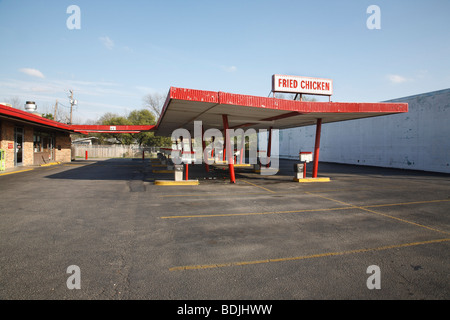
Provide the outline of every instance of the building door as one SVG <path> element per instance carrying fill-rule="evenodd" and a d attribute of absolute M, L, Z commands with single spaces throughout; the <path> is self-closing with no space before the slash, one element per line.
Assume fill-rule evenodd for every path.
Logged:
<path fill-rule="evenodd" d="M 23 164 L 23 128 L 20 128 L 16 127 L 15 129 L 14 146 L 15 156 L 14 161 L 15 166 L 19 166 Z"/>

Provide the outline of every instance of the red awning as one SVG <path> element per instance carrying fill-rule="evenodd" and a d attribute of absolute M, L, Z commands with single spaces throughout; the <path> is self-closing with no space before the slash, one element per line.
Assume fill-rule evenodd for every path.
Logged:
<path fill-rule="evenodd" d="M 70 127 L 77 132 L 85 134 L 92 133 L 137 133 L 151 131 L 157 126 L 154 125 L 73 125 Z"/>
<path fill-rule="evenodd" d="M 365 103 L 343 102 L 316 102 L 298 101 L 267 97 L 263 97 L 230 93 L 171 87 L 156 128 L 156 135 L 170 136 L 175 129 L 182 128 L 193 130 L 195 121 L 201 121 L 205 130 L 211 128 L 223 129 L 222 115 L 228 115 L 230 128 L 249 127 L 257 129 L 281 129 L 312 125 L 316 124 L 316 120 L 322 118 L 322 123 L 326 123 L 408 112 L 408 103 Z"/>
<path fill-rule="evenodd" d="M 0 117 L 5 118 L 12 120 L 30 124 L 37 125 L 49 128 L 73 132 L 73 129 L 69 125 L 48 119 L 43 117 L 39 115 L 33 114 L 29 112 L 21 110 L 0 104 Z"/>

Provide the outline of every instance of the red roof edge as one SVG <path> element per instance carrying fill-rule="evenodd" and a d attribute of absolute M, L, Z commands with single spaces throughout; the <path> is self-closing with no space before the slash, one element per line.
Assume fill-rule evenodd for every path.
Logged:
<path fill-rule="evenodd" d="M 161 112 L 160 116 L 156 125 L 156 128 L 158 128 L 161 120 L 163 117 L 171 100 L 183 100 L 203 102 L 210 103 L 219 103 L 219 93 L 215 91 L 210 91 L 184 88 L 170 87 L 166 100 Z"/>
<path fill-rule="evenodd" d="M 89 132 L 114 133 L 135 133 L 152 131 L 157 126 L 153 125 L 71 125 L 71 128 L 77 132 L 85 134 Z"/>
<path fill-rule="evenodd" d="M 377 113 L 399 113 L 408 112 L 408 103 L 400 103 L 384 102 L 368 103 L 346 102 L 316 102 L 291 100 L 269 97 L 265 97 L 219 92 L 219 98 L 220 104 L 234 105 L 281 110 L 287 111 L 307 113 L 317 112 L 336 113 L 374 112 Z"/>
<path fill-rule="evenodd" d="M 271 97 L 265 97 L 221 92 L 182 88 L 170 87 L 165 103 L 157 123 L 156 128 L 158 128 L 163 117 L 171 100 L 182 100 L 232 105 L 281 110 L 289 112 L 306 113 L 322 112 L 329 113 L 403 113 L 408 112 L 408 103 L 392 102 L 361 103 L 349 102 L 316 102 L 289 100 Z"/>
<path fill-rule="evenodd" d="M 0 104 L 0 115 L 5 115 L 19 119 L 28 121 L 34 123 L 51 127 L 68 131 L 74 131 L 70 125 L 65 124 L 52 120 L 45 118 L 41 116 L 30 113 L 26 111 L 21 110 L 4 105 Z"/>
<path fill-rule="evenodd" d="M 208 91 L 193 89 L 171 87 L 160 118 L 161 119 L 166 110 L 170 100 L 172 99 L 214 103 L 273 109 L 278 109 L 287 111 L 306 112 L 316 112 L 320 110 L 323 112 L 334 112 L 338 113 L 347 112 L 408 112 L 408 103 L 384 102 L 368 103 L 346 102 L 314 102 L 291 100 L 270 97 L 266 97 L 238 94 L 223 92 Z"/>

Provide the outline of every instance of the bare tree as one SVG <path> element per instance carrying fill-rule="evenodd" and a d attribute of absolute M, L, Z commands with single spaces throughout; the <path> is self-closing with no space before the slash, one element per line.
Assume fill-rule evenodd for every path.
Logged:
<path fill-rule="evenodd" d="M 10 97 L 9 99 L 5 99 L 5 102 L 9 104 L 14 108 L 18 109 L 22 109 L 23 111 L 24 106 L 24 102 L 17 96 L 13 96 L 15 97 Z"/>
<path fill-rule="evenodd" d="M 57 111 L 55 121 L 63 122 L 64 123 L 68 123 L 70 118 L 69 115 L 69 111 L 66 111 L 61 108 L 58 108 Z"/>
<path fill-rule="evenodd" d="M 145 107 L 149 108 L 154 114 L 156 119 L 160 117 L 165 101 L 165 97 L 162 95 L 158 93 L 152 93 L 147 95 L 143 98 Z"/>
<path fill-rule="evenodd" d="M 293 94 L 289 93 L 276 93 L 275 96 L 276 98 L 290 100 L 300 100 L 300 95 Z M 318 100 L 314 97 L 309 97 L 305 95 L 303 95 L 301 100 L 303 101 L 307 101 L 314 102 Z"/>

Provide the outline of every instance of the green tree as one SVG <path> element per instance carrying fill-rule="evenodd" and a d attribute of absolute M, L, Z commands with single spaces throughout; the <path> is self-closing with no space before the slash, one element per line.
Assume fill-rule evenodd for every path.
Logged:
<path fill-rule="evenodd" d="M 49 113 L 45 113 L 47 114 L 42 114 L 42 117 L 47 119 L 54 120 L 54 118 L 53 114 Z"/>
<path fill-rule="evenodd" d="M 104 144 L 113 138 L 118 142 L 125 145 L 137 143 L 140 146 L 171 146 L 171 137 L 166 137 L 154 136 L 154 132 L 141 132 L 132 134 L 124 133 L 100 133 L 94 134 L 99 140 L 99 144 Z M 149 109 L 142 109 L 140 110 L 133 110 L 125 117 L 109 112 L 104 114 L 97 123 L 101 125 L 154 125 L 156 122 L 154 114 Z"/>
<path fill-rule="evenodd" d="M 154 132 L 140 132 L 142 133 L 132 134 L 132 135 L 136 142 L 141 146 L 171 146 L 171 137 L 166 137 L 154 136 Z M 135 110 L 130 113 L 127 118 L 132 125 L 154 125 L 156 122 L 154 114 L 150 111 L 146 109 L 139 110 Z"/>
<path fill-rule="evenodd" d="M 155 117 L 149 110 L 143 109 L 141 110 L 135 110 L 130 113 L 127 118 L 129 122 L 133 125 L 155 125 Z M 151 140 L 153 136 L 153 132 L 141 132 L 136 134 L 132 134 L 132 136 L 136 142 L 141 146 L 147 146 Z"/>
<path fill-rule="evenodd" d="M 106 142 L 106 140 L 110 139 L 114 139 L 121 144 L 127 145 L 133 143 L 133 138 L 131 134 L 123 133 L 99 133 L 97 136 L 102 144 Z M 126 118 L 113 113 L 108 112 L 101 117 L 98 122 L 101 125 L 131 125 L 130 121 Z"/>

